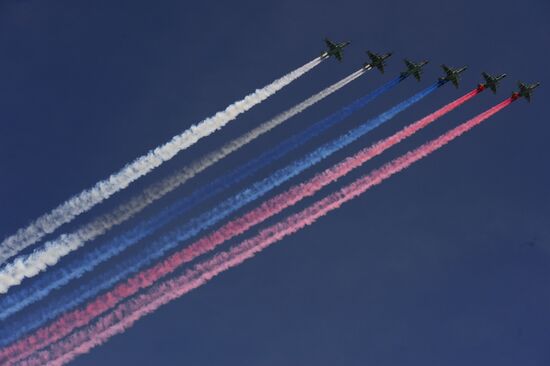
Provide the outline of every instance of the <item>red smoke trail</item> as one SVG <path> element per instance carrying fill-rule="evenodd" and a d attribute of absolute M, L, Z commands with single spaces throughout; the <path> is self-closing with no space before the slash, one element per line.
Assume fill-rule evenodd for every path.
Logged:
<path fill-rule="evenodd" d="M 334 193 L 318 201 L 307 208 L 261 231 L 254 237 L 245 241 L 225 252 L 219 253 L 178 277 L 161 283 L 151 288 L 144 293 L 126 302 L 119 304 L 115 309 L 99 318 L 94 324 L 76 332 L 56 344 L 21 363 L 26 366 L 41 365 L 46 362 L 50 365 L 62 365 L 94 347 L 103 343 L 114 335 L 122 332 L 143 316 L 154 311 L 159 307 L 201 285 L 220 273 L 245 261 L 272 244 L 314 222 L 319 218 L 407 167 L 438 149 L 511 104 L 515 99 L 510 98 L 431 141 L 408 153 L 407 153 Z M 347 159 L 348 164 L 352 164 L 351 159 Z"/>
<path fill-rule="evenodd" d="M 159 307 L 201 285 L 220 273 L 243 262 L 270 245 L 314 222 L 320 217 L 337 208 L 347 201 L 352 199 L 396 173 L 402 170 L 453 140 L 512 103 L 514 99 L 510 98 L 439 137 L 396 159 L 347 186 L 317 202 L 300 212 L 290 216 L 284 220 L 263 230 L 256 236 L 243 242 L 226 252 L 219 253 L 176 278 L 166 281 L 151 288 L 143 294 L 117 306 L 114 310 L 101 317 L 92 325 L 71 335 L 48 349 L 21 363 L 26 366 L 43 364 L 54 365 L 62 365 L 79 355 L 104 342 L 112 336 L 125 330 L 144 315 L 154 311 Z"/>
<path fill-rule="evenodd" d="M 64 337 L 76 328 L 86 325 L 94 318 L 113 307 L 122 300 L 133 295 L 141 289 L 149 286 L 178 267 L 213 249 L 225 241 L 244 232 L 251 227 L 278 213 L 306 197 L 312 195 L 320 189 L 358 167 L 377 155 L 423 128 L 479 94 L 483 89 L 475 89 L 420 120 L 408 126 L 388 138 L 378 142 L 317 175 L 307 182 L 297 185 L 265 202 L 260 206 L 241 217 L 229 222 L 213 233 L 199 240 L 151 268 L 135 275 L 112 290 L 98 297 L 84 308 L 75 310 L 67 313 L 54 322 L 4 349 L 0 353 L 0 360 L 12 357 L 11 362 L 29 355 L 33 352 Z"/>

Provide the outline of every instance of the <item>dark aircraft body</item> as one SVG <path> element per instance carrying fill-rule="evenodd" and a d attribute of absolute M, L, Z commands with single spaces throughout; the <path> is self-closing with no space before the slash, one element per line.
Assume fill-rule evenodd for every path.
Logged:
<path fill-rule="evenodd" d="M 520 82 L 518 83 L 519 89 L 519 91 L 513 93 L 512 96 L 513 100 L 523 97 L 529 102 L 531 101 L 531 96 L 535 88 L 536 88 L 541 84 L 538 82 L 530 85 Z"/>
<path fill-rule="evenodd" d="M 482 72 L 482 75 L 485 81 L 484 83 L 480 83 L 477 88 L 489 88 L 495 95 L 499 82 L 507 76 L 506 74 L 502 74 L 495 77 L 490 75 L 485 72 Z"/>
<path fill-rule="evenodd" d="M 386 64 L 385 60 L 391 56 L 392 54 L 391 52 L 381 55 L 370 51 L 366 51 L 366 52 L 370 59 L 370 62 L 365 63 L 363 67 L 365 68 L 369 67 L 373 68 L 377 68 L 381 73 L 384 73 L 384 67 Z"/>
<path fill-rule="evenodd" d="M 422 72 L 423 72 L 423 67 L 429 62 L 426 60 L 422 61 L 419 63 L 415 63 L 406 59 L 404 61 L 406 65 L 407 69 L 407 70 L 401 73 L 401 77 L 405 78 L 411 75 L 413 75 L 417 81 L 420 81 Z"/>
<path fill-rule="evenodd" d="M 348 42 L 335 43 L 330 40 L 327 38 L 325 38 L 325 43 L 328 49 L 328 50 L 324 52 L 321 56 L 324 57 L 329 57 L 333 56 L 339 61 L 341 61 L 343 57 L 343 50 L 346 46 L 350 44 L 352 42 L 346 41 Z"/>
<path fill-rule="evenodd" d="M 448 81 L 452 82 L 455 87 L 458 88 L 459 84 L 459 75 L 466 70 L 468 70 L 466 66 L 459 69 L 454 69 L 449 67 L 445 65 L 441 65 L 446 75 L 438 80 L 442 81 L 440 82 Z"/>

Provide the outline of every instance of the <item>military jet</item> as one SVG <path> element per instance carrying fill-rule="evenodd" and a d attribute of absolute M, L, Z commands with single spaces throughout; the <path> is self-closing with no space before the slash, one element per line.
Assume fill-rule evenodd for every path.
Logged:
<path fill-rule="evenodd" d="M 421 75 L 423 70 L 422 68 L 429 62 L 426 60 L 419 63 L 415 63 L 405 59 L 404 61 L 407 67 L 407 70 L 401 73 L 401 77 L 404 78 L 409 77 L 407 76 L 413 75 L 416 79 L 416 80 L 420 81 Z"/>
<path fill-rule="evenodd" d="M 387 54 L 380 55 L 370 51 L 366 51 L 367 54 L 371 61 L 364 64 L 363 68 L 376 68 L 382 73 L 384 73 L 384 67 L 386 64 L 385 60 L 391 56 L 393 52 L 385 53 Z"/>
<path fill-rule="evenodd" d="M 458 79 L 459 74 L 468 69 L 467 68 L 466 66 L 459 69 L 453 69 L 445 65 L 441 65 L 446 75 L 438 79 L 442 82 L 449 81 L 451 81 L 456 88 L 458 88 L 459 84 L 459 77 Z"/>
<path fill-rule="evenodd" d="M 493 91 L 494 95 L 496 92 L 498 85 L 501 80 L 507 76 L 506 74 L 502 74 L 498 76 L 495 77 L 490 75 L 485 72 L 482 72 L 482 75 L 486 82 L 478 84 L 478 88 L 481 89 L 488 88 Z"/>
<path fill-rule="evenodd" d="M 512 94 L 512 98 L 515 100 L 523 96 L 529 103 L 531 99 L 531 95 L 534 89 L 538 87 L 541 84 L 538 82 L 534 84 L 527 85 L 521 82 L 518 83 L 519 89 L 519 91 Z"/>
<path fill-rule="evenodd" d="M 325 42 L 327 47 L 328 47 L 328 50 L 324 52 L 321 56 L 324 57 L 328 57 L 333 56 L 339 61 L 341 61 L 343 57 L 343 50 L 346 46 L 350 44 L 351 42 L 347 42 L 335 43 L 330 40 L 327 38 L 325 38 Z"/>

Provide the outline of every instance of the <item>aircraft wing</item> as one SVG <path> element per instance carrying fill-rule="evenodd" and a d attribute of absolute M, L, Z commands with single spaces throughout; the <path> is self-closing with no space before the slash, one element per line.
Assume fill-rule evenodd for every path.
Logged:
<path fill-rule="evenodd" d="M 339 61 L 342 61 L 343 55 L 342 51 L 340 50 L 334 54 L 335 58 Z"/>
<path fill-rule="evenodd" d="M 325 42 L 328 48 L 332 50 L 332 49 L 336 48 L 336 44 L 335 44 L 327 38 L 325 38 Z"/>
<path fill-rule="evenodd" d="M 531 94 L 527 94 L 524 96 L 527 101 L 530 102 L 531 102 Z"/>
<path fill-rule="evenodd" d="M 381 63 L 376 67 L 381 71 L 379 72 L 384 73 L 385 69 L 384 71 L 384 65 L 385 64 Z"/>
<path fill-rule="evenodd" d="M 442 67 L 444 71 L 447 75 L 448 76 L 452 75 L 452 70 L 448 67 L 446 65 L 442 65 Z"/>
<path fill-rule="evenodd" d="M 420 81 L 420 73 L 417 69 L 417 71 L 413 72 L 413 75 L 417 81 Z"/>
<path fill-rule="evenodd" d="M 451 80 L 454 86 L 457 88 L 459 87 L 458 78 L 452 78 Z"/>

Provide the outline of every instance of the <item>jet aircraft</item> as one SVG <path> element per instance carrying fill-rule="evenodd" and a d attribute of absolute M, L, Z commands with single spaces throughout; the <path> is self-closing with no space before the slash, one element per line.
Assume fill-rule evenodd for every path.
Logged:
<path fill-rule="evenodd" d="M 338 61 L 342 61 L 343 55 L 343 50 L 346 46 L 350 44 L 352 42 L 346 41 L 348 42 L 335 43 L 330 40 L 327 38 L 325 38 L 325 42 L 328 49 L 328 50 L 324 52 L 321 56 L 323 57 L 327 57 L 334 56 Z"/>
<path fill-rule="evenodd" d="M 382 73 L 384 73 L 384 67 L 386 64 L 385 60 L 391 56 L 392 52 L 387 53 L 382 55 L 369 51 L 365 51 L 370 59 L 370 62 L 366 62 L 363 67 L 365 68 L 369 67 L 372 68 L 376 68 Z"/>
<path fill-rule="evenodd" d="M 502 74 L 495 77 L 490 75 L 485 72 L 482 72 L 482 75 L 486 82 L 478 84 L 478 88 L 489 88 L 495 95 L 499 82 L 508 75 Z"/>
<path fill-rule="evenodd" d="M 532 84 L 525 84 L 521 82 L 518 83 L 519 89 L 519 91 L 513 93 L 512 96 L 513 100 L 523 97 L 529 102 L 531 101 L 531 96 L 535 88 L 537 88 L 540 84 L 539 82 Z"/>
<path fill-rule="evenodd" d="M 414 76 L 416 80 L 420 81 L 423 70 L 422 68 L 429 62 L 426 60 L 419 63 L 415 63 L 406 59 L 404 61 L 407 67 L 407 70 L 401 73 L 401 77 L 405 78 L 411 75 L 413 75 Z"/>
<path fill-rule="evenodd" d="M 468 69 L 467 68 L 466 66 L 465 66 L 459 69 L 454 69 L 449 67 L 445 65 L 441 65 L 446 75 L 438 79 L 442 82 L 447 81 L 451 81 L 456 88 L 458 88 L 459 84 L 459 74 Z"/>

